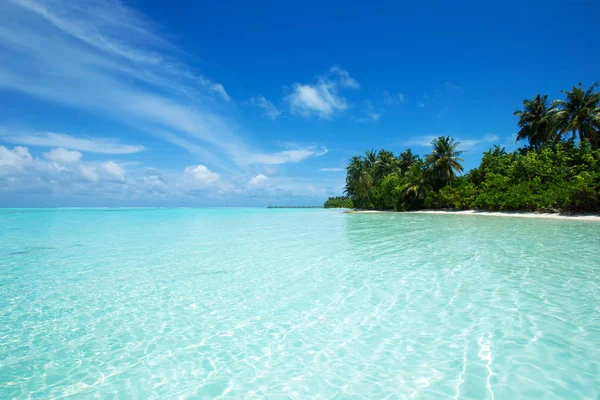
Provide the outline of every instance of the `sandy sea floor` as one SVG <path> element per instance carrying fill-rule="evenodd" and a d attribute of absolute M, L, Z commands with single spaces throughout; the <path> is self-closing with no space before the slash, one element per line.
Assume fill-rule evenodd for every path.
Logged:
<path fill-rule="evenodd" d="M 0 209 L 0 398 L 270 398 L 525 399 L 600 399 L 600 258 L 600 223 L 581 221 L 462 217 L 418 213 L 372 214 L 345 214 L 341 210 L 232 208 L 144 209 Z"/>

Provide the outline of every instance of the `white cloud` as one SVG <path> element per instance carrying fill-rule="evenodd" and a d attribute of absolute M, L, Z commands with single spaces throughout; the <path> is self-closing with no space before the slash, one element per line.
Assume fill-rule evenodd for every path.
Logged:
<path fill-rule="evenodd" d="M 325 148 L 318 149 L 310 148 L 301 149 L 287 150 L 273 153 L 255 154 L 249 161 L 249 164 L 274 164 L 295 163 L 303 160 L 307 158 L 321 156 L 327 153 L 327 149 Z"/>
<path fill-rule="evenodd" d="M 326 148 L 285 148 L 281 151 L 248 143 L 261 143 L 234 120 L 235 107 L 223 85 L 199 74 L 188 62 L 186 51 L 167 41 L 151 21 L 119 0 L 11 0 L 0 3 L 0 90 L 12 91 L 69 110 L 75 120 L 83 113 L 122 127 L 120 131 L 105 132 L 112 139 L 92 137 L 76 132 L 71 135 L 51 131 L 56 127 L 47 126 L 36 132 L 16 131 L 0 127 L 0 144 L 18 145 L 10 149 L 0 145 L 0 192 L 25 193 L 46 193 L 58 196 L 79 195 L 86 199 L 119 198 L 128 201 L 149 193 L 181 198 L 198 189 L 212 193 L 236 193 L 248 189 L 249 171 L 268 173 L 264 166 L 298 162 L 325 154 Z M 134 154 L 145 150 L 143 146 L 125 139 L 123 134 L 150 135 L 154 141 L 158 138 L 194 153 L 199 159 L 186 169 L 150 171 L 144 166 L 100 156 Z M 358 88 L 358 83 L 345 71 L 336 68 L 326 73 L 324 78 L 308 85 L 317 89 L 317 94 L 330 106 L 331 114 L 349 107 L 340 91 Z M 269 195 L 278 196 L 280 192 L 303 196 L 308 183 L 286 184 L 269 175 Z M 100 155 L 89 160 L 89 152 Z M 314 183 L 322 194 L 327 190 Z"/>
<path fill-rule="evenodd" d="M 184 173 L 189 177 L 193 178 L 193 181 L 201 186 L 207 186 L 211 185 L 215 183 L 220 180 L 220 175 L 209 170 L 206 166 L 202 165 L 193 165 L 185 168 Z"/>
<path fill-rule="evenodd" d="M 15 147 L 12 150 L 0 145 L 0 167 L 4 167 L 0 169 L 0 173 L 4 172 L 9 173 L 8 169 L 15 169 L 22 170 L 25 165 L 29 162 L 32 161 L 32 157 L 27 148 L 19 146 Z"/>
<path fill-rule="evenodd" d="M 15 146 L 12 150 L 0 145 L 0 175 L 12 177 L 14 182 L 21 180 L 27 184 L 37 183 L 42 185 L 50 183 L 62 187 L 69 187 L 75 182 L 85 181 L 90 182 L 125 182 L 126 171 L 114 161 L 94 162 L 81 162 L 82 153 L 75 151 L 70 151 L 63 148 L 54 149 L 43 154 L 44 158 L 34 158 L 27 147 Z"/>
<path fill-rule="evenodd" d="M 402 93 L 398 92 L 397 94 L 400 101 L 402 104 L 405 100 L 405 96 Z"/>
<path fill-rule="evenodd" d="M 100 169 L 107 175 L 109 179 L 113 179 L 120 182 L 125 182 L 125 170 L 123 169 L 117 164 L 113 161 L 109 161 L 101 164 Z"/>
<path fill-rule="evenodd" d="M 425 105 L 424 103 L 419 103 L 417 104 L 419 108 L 420 106 L 421 108 L 426 106 Z"/>
<path fill-rule="evenodd" d="M 78 151 L 71 151 L 64 148 L 56 148 L 44 153 L 44 157 L 49 160 L 58 162 L 68 164 L 80 161 L 81 157 L 82 157 L 82 153 Z"/>
<path fill-rule="evenodd" d="M 112 198 L 116 196 L 129 202 L 135 195 L 144 196 L 159 196 L 163 199 L 178 199 L 197 195 L 217 197 L 232 194 L 256 196 L 258 192 L 244 190 L 252 188 L 263 191 L 268 189 L 269 196 L 290 195 L 290 191 L 271 184 L 267 185 L 270 180 L 264 173 L 257 174 L 249 181 L 240 177 L 230 176 L 226 179 L 202 164 L 188 166 L 182 171 L 159 173 L 136 162 L 120 163 L 111 160 L 83 162 L 79 152 L 62 149 L 54 149 L 44 154 L 43 158 L 34 158 L 26 147 L 16 146 L 12 149 L 0 146 L 0 192 L 27 193 L 27 189 L 33 192 L 47 191 L 54 196 L 67 193 L 88 198 L 93 195 L 100 198 Z M 326 149 L 296 149 L 264 154 L 254 161 L 258 163 L 275 165 L 287 162 L 296 162 L 308 157 L 313 157 L 324 154 Z M 293 192 L 295 196 L 306 196 L 299 190 Z M 125 170 L 125 164 L 129 165 L 133 170 Z"/>
<path fill-rule="evenodd" d="M 329 74 L 333 76 L 338 76 L 340 81 L 341 86 L 346 88 L 357 89 L 361 87 L 358 82 L 350 76 L 348 72 L 336 66 L 329 68 Z"/>
<path fill-rule="evenodd" d="M 249 185 L 258 186 L 263 185 L 268 181 L 268 177 L 262 174 L 259 174 L 251 178 Z"/>
<path fill-rule="evenodd" d="M 157 191 L 163 193 L 168 193 L 168 184 L 166 180 L 160 175 L 151 175 L 149 176 L 145 176 L 142 178 L 145 184 L 149 186 L 152 191 Z"/>
<path fill-rule="evenodd" d="M 231 100 L 229 95 L 228 94 L 225 90 L 222 84 L 218 83 L 215 83 L 210 86 L 211 90 L 219 94 L 224 100 L 229 101 Z"/>
<path fill-rule="evenodd" d="M 250 104 L 254 105 L 262 109 L 263 109 L 263 115 L 271 120 L 275 120 L 281 116 L 281 113 L 273 103 L 269 101 L 263 96 L 255 96 L 250 99 Z"/>
<path fill-rule="evenodd" d="M 291 112 L 306 117 L 315 116 L 325 119 L 331 118 L 334 113 L 345 110 L 349 108 L 346 98 L 340 94 L 340 88 L 351 89 L 355 89 L 359 88 L 359 84 L 346 71 L 334 66 L 329 70 L 327 74 L 319 78 L 317 84 L 305 84 L 295 83 L 291 92 L 286 98 L 290 105 Z"/>
<path fill-rule="evenodd" d="M 224 177 L 210 170 L 207 166 L 200 164 L 177 170 L 158 170 L 130 162 L 131 169 L 124 170 L 124 163 L 113 161 L 75 161 L 63 164 L 56 161 L 32 156 L 27 148 L 18 146 L 10 149 L 0 145 L 0 204 L 20 204 L 31 196 L 41 196 L 50 200 L 68 199 L 80 205 L 119 204 L 139 204 L 140 199 L 150 205 L 163 204 L 167 205 L 178 204 L 186 205 L 213 204 L 247 205 L 249 201 L 256 205 L 279 204 L 321 204 L 327 196 L 341 193 L 344 185 L 343 177 L 337 174 L 322 177 L 316 181 L 310 178 L 283 176 L 267 177 L 266 173 L 258 173 L 249 179 L 247 174 Z M 6 203 L 11 198 L 18 203 Z"/>
<path fill-rule="evenodd" d="M 324 172 L 338 172 L 345 171 L 345 169 L 343 168 L 320 168 L 319 171 Z"/>
<path fill-rule="evenodd" d="M 94 182 L 98 181 L 98 175 L 95 168 L 85 165 L 84 166 L 83 164 L 78 166 L 78 170 L 82 177 L 84 179 L 91 182 Z"/>
<path fill-rule="evenodd" d="M 295 84 L 292 92 L 287 98 L 290 104 L 290 110 L 294 113 L 307 117 L 315 115 L 325 119 L 330 118 L 334 112 L 348 109 L 348 105 L 345 98 L 338 95 L 336 86 L 326 82 L 321 82 L 316 85 L 309 85 Z"/>

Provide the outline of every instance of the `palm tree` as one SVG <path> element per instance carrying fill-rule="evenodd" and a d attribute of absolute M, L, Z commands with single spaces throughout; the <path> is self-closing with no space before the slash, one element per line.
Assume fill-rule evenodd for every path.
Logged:
<path fill-rule="evenodd" d="M 540 147 L 544 144 L 553 141 L 557 138 L 555 119 L 557 110 L 554 106 L 549 108 L 547 104 L 548 95 L 543 95 L 538 94 L 535 98 L 523 100 L 523 110 L 514 111 L 514 115 L 519 117 L 518 125 L 520 129 L 517 136 L 516 141 L 523 140 L 527 140 L 532 148 L 536 149 Z"/>
<path fill-rule="evenodd" d="M 351 197 L 356 198 L 359 193 L 358 186 L 358 178 L 361 168 L 362 158 L 358 156 L 351 157 L 351 159 L 346 169 L 346 180 L 345 193 Z"/>
<path fill-rule="evenodd" d="M 426 164 L 428 173 L 432 176 L 434 182 L 442 186 L 447 184 L 456 177 L 457 173 L 462 173 L 464 169 L 461 164 L 464 160 L 459 157 L 463 152 L 456 149 L 460 143 L 447 136 L 440 136 L 432 141 L 433 151 L 426 156 Z"/>
<path fill-rule="evenodd" d="M 569 91 L 563 91 L 566 95 L 566 100 L 557 100 L 552 104 L 560 110 L 557 113 L 557 119 L 561 133 L 571 132 L 573 140 L 578 132 L 579 140 L 588 139 L 593 148 L 600 147 L 600 92 L 594 92 L 594 89 L 600 85 L 597 81 L 588 90 L 584 91 L 581 84 L 575 86 Z"/>
<path fill-rule="evenodd" d="M 347 168 L 346 185 L 345 191 L 355 202 L 359 206 L 365 206 L 364 202 L 365 196 L 368 204 L 370 203 L 369 192 L 373 184 L 373 180 L 372 171 L 370 167 L 372 159 L 368 157 L 360 157 L 354 156 L 351 160 Z"/>
<path fill-rule="evenodd" d="M 408 149 L 403 152 L 402 152 L 398 158 L 399 164 L 399 166 L 402 171 L 406 171 L 418 160 L 418 156 L 416 156 L 412 153 L 411 149 Z"/>
<path fill-rule="evenodd" d="M 375 178 L 379 180 L 391 173 L 397 172 L 398 168 L 398 159 L 394 156 L 392 152 L 384 150 L 380 150 L 377 156 L 375 163 Z"/>
<path fill-rule="evenodd" d="M 405 199 L 410 203 L 414 205 L 417 203 L 422 203 L 433 188 L 428 179 L 427 175 L 419 163 L 414 163 L 406 173 L 404 177 L 404 182 L 400 189 Z"/>
<path fill-rule="evenodd" d="M 372 171 L 374 170 L 376 161 L 377 159 L 377 155 L 375 151 L 373 150 L 368 150 L 370 151 L 365 151 L 364 162 L 366 168 Z"/>
<path fill-rule="evenodd" d="M 368 162 L 363 162 L 359 171 L 358 170 L 357 182 L 358 186 L 361 196 L 366 197 L 368 203 L 370 203 L 369 191 L 373 184 L 373 180 L 372 171 L 368 167 Z"/>

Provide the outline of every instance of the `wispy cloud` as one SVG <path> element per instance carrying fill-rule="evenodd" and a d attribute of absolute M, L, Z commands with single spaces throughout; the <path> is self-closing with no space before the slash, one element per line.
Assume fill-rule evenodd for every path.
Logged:
<path fill-rule="evenodd" d="M 351 77 L 347 71 L 342 69 L 337 66 L 335 66 L 329 69 L 329 74 L 334 77 L 336 76 L 339 78 L 340 84 L 343 88 L 359 89 L 360 87 L 359 83 L 355 79 Z"/>
<path fill-rule="evenodd" d="M 43 193 L 59 197 L 73 195 L 81 198 L 134 199 L 138 198 L 169 199 L 203 199 L 214 195 L 228 200 L 239 193 L 263 191 L 268 196 L 322 196 L 341 185 L 341 180 L 325 178 L 319 183 L 281 176 L 272 176 L 267 170 L 281 164 L 298 162 L 328 153 L 325 147 L 302 146 L 286 147 L 257 141 L 235 118 L 235 103 L 224 85 L 199 73 L 190 61 L 187 54 L 165 38 L 156 24 L 118 0 L 7 0 L 0 3 L 0 90 L 12 91 L 71 109 L 75 113 L 120 123 L 130 131 L 151 136 L 153 140 L 126 140 L 117 132 L 107 132 L 99 137 L 76 131 L 65 133 L 54 127 L 15 130 L 9 126 L 0 127 L 0 196 L 0 203 L 8 197 L 3 194 Z M 197 160 L 190 163 L 195 165 L 155 168 L 111 158 L 115 156 L 151 151 L 157 138 L 173 144 L 194 154 Z M 359 88 L 359 84 L 343 69 L 332 67 L 316 84 L 307 85 L 325 91 L 316 93 L 330 103 L 331 114 L 350 107 L 341 92 Z M 263 96 L 255 105 L 263 109 L 267 118 L 279 119 L 281 111 Z M 248 185 L 254 177 L 257 185 Z"/>
<path fill-rule="evenodd" d="M 365 116 L 363 117 L 357 118 L 356 121 L 362 123 L 378 121 L 382 116 L 382 114 L 377 112 L 367 111 Z"/>
<path fill-rule="evenodd" d="M 462 87 L 449 80 L 445 82 L 443 86 L 445 91 L 462 91 Z"/>
<path fill-rule="evenodd" d="M 492 134 L 488 134 L 481 138 L 469 139 L 464 139 L 458 140 L 460 143 L 459 147 L 462 150 L 468 151 L 477 149 L 484 145 L 488 145 L 497 144 L 500 139 L 500 137 L 496 135 Z"/>
<path fill-rule="evenodd" d="M 319 171 L 324 172 L 338 172 L 345 171 L 345 169 L 343 168 L 320 168 Z"/>
<path fill-rule="evenodd" d="M 253 96 L 249 102 L 250 104 L 260 108 L 263 110 L 263 115 L 269 119 L 275 120 L 281 116 L 281 112 L 273 103 L 269 101 L 263 96 Z"/>
<path fill-rule="evenodd" d="M 301 157 L 267 152 L 248 143 L 246 138 L 252 136 L 230 118 L 230 97 L 222 84 L 209 80 L 184 62 L 185 53 L 163 38 L 156 26 L 145 17 L 116 0 L 97 1 L 89 0 L 74 1 L 58 0 L 43 1 L 25 0 L 9 0 L 0 5 L 0 88 L 13 90 L 134 126 L 138 131 L 170 142 L 187 150 L 195 149 L 202 162 L 234 165 L 242 169 L 250 163 L 259 161 L 297 162 Z M 65 149 L 110 154 L 129 154 L 143 150 L 142 146 L 121 144 L 103 139 L 74 137 L 62 134 L 19 134 L 9 139 L 11 143 L 33 146 L 61 147 Z M 338 84 L 348 85 L 348 78 L 338 73 Z M 4 135 L 0 140 L 8 141 Z M 269 115 L 275 115 L 272 109 Z"/>
<path fill-rule="evenodd" d="M 3 129 L 4 134 L 0 132 L 0 141 L 4 141 L 10 143 L 32 146 L 51 147 L 60 147 L 72 150 L 77 150 L 87 152 L 105 154 L 131 154 L 143 151 L 144 147 L 140 145 L 134 145 L 122 144 L 115 140 L 100 138 L 91 139 L 87 138 L 79 138 L 64 134 L 47 132 L 45 133 L 12 132 L 8 129 Z"/>
<path fill-rule="evenodd" d="M 435 118 L 440 119 L 451 113 L 453 102 L 463 94 L 463 88 L 452 81 L 450 79 L 441 85 L 437 84 L 434 88 L 423 94 L 424 102 L 419 102 L 417 107 L 423 107 L 427 106 L 430 111 L 435 112 Z"/>
<path fill-rule="evenodd" d="M 306 117 L 316 116 L 325 119 L 331 118 L 336 112 L 343 111 L 349 108 L 347 100 L 340 93 L 342 89 L 357 89 L 360 87 L 357 81 L 350 77 L 349 73 L 336 66 L 334 66 L 324 75 L 319 78 L 316 84 L 305 84 L 295 83 L 290 94 L 286 98 L 290 105 L 291 112 Z"/>
<path fill-rule="evenodd" d="M 406 146 L 427 147 L 431 146 L 431 142 L 436 138 L 441 135 L 424 135 L 420 136 L 415 136 L 403 142 L 402 144 Z"/>
<path fill-rule="evenodd" d="M 460 142 L 459 147 L 460 150 L 469 151 L 478 149 L 482 146 L 497 143 L 500 138 L 499 136 L 492 134 L 488 134 L 480 138 L 465 138 L 455 137 L 456 141 Z M 432 141 L 440 136 L 453 136 L 448 134 L 441 134 L 439 135 L 429 135 L 415 136 L 403 142 L 403 146 L 426 147 L 431 147 Z"/>
<path fill-rule="evenodd" d="M 381 118 L 383 114 L 378 110 L 373 107 L 372 102 L 368 100 L 362 101 L 362 104 L 360 113 L 360 117 L 354 119 L 361 123 L 372 122 L 376 122 Z"/>
<path fill-rule="evenodd" d="M 399 92 L 393 93 L 389 92 L 388 90 L 384 90 L 383 93 L 383 101 L 385 105 L 390 106 L 397 105 L 401 104 L 405 102 L 405 96 L 404 94 Z"/>
<path fill-rule="evenodd" d="M 8 0 L 15 4 L 40 17 L 59 31 L 89 45 L 103 54 L 113 57 L 114 64 L 104 63 L 106 67 L 114 68 L 132 74 L 137 75 L 137 79 L 145 80 L 150 83 L 167 85 L 175 83 L 171 78 L 176 77 L 184 79 L 201 86 L 207 91 L 216 93 L 226 101 L 231 100 L 221 83 L 211 81 L 205 77 L 186 68 L 172 53 L 181 53 L 176 46 L 163 39 L 152 22 L 139 13 L 116 0 L 98 1 L 85 0 L 81 1 L 52 0 L 44 2 L 33 0 Z M 162 75 L 169 75 L 164 81 L 153 71 L 148 68 L 159 67 Z M 186 91 L 190 89 L 175 84 L 172 88 Z M 143 69 L 131 69 L 132 66 L 143 66 Z M 127 61 L 131 64 L 121 64 Z"/>
<path fill-rule="evenodd" d="M 316 157 L 326 154 L 328 150 L 324 148 L 317 149 L 313 148 L 305 148 L 303 149 L 285 150 L 283 151 L 272 153 L 254 154 L 249 160 L 249 164 L 276 164 L 293 163 L 301 161 L 307 158 Z"/>

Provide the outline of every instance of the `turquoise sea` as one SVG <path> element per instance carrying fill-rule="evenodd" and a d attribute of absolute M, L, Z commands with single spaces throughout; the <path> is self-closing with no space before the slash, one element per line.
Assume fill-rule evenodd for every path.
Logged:
<path fill-rule="evenodd" d="M 600 226 L 599 222 L 417 214 L 351 214 L 324 210 L 226 209 L 0 209 L 0 398 L 213 398 L 530 399 L 596 399 L 600 397 Z"/>

